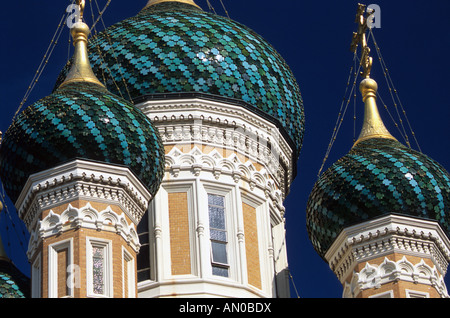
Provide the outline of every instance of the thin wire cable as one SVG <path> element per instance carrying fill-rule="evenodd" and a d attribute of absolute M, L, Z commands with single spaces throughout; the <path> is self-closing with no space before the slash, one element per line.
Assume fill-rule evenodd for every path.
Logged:
<path fill-rule="evenodd" d="M 26 256 L 25 244 L 23 243 L 27 240 L 26 234 L 24 228 L 22 228 L 22 237 L 19 235 L 18 230 L 14 221 L 11 216 L 8 206 L 5 199 L 6 197 L 5 190 L 3 186 L 3 183 L 0 182 L 1 190 L 1 194 L 0 199 L 2 203 L 4 208 L 2 212 L 4 212 L 6 220 L 9 220 L 10 224 L 11 224 L 18 242 L 21 247 L 23 254 Z M 11 238 L 9 234 L 9 229 L 8 225 L 6 225 L 7 235 L 8 241 L 7 239 L 8 247 L 11 247 Z M 11 255 L 11 250 L 9 250 L 9 255 Z"/>
<path fill-rule="evenodd" d="M 415 134 L 402 103 L 399 96 L 397 89 L 396 89 L 390 74 L 389 70 L 381 53 L 381 50 L 373 34 L 372 29 L 369 30 L 372 35 L 373 40 L 379 59 L 379 60 L 382 65 L 384 73 L 394 104 L 397 110 L 397 104 L 393 95 L 392 90 L 397 98 L 397 99 L 410 131 L 420 152 L 421 148 Z M 411 146 L 408 139 L 407 143 L 410 148 Z M 405 131 L 406 138 L 407 137 L 406 130 Z M 401 121 L 402 126 L 404 121 Z M 398 115 L 401 119 L 399 112 Z"/>
<path fill-rule="evenodd" d="M 298 291 L 296 287 L 295 282 L 292 275 L 290 271 L 289 272 L 289 276 L 293 285 L 294 290 L 297 296 L 297 298 L 300 298 Z"/>
<path fill-rule="evenodd" d="M 30 83 L 26 92 L 20 103 L 18 108 L 13 116 L 12 121 L 14 121 L 17 116 L 28 99 L 39 80 L 57 44 L 61 35 L 63 28 L 61 27 L 65 24 L 64 22 L 68 15 L 66 11 L 62 17 L 55 32 L 47 49 L 32 80 Z"/>
<path fill-rule="evenodd" d="M 97 8 L 99 11 L 99 15 L 95 21 L 94 23 L 94 15 L 93 18 L 93 24 L 91 28 L 90 29 L 91 31 L 95 28 L 97 24 L 102 18 L 104 13 L 105 13 L 111 2 L 111 0 L 108 0 L 103 9 L 100 11 L 97 1 L 95 1 L 97 6 Z M 90 0 L 91 6 L 91 11 L 92 9 L 92 0 Z"/>
<path fill-rule="evenodd" d="M 106 85 L 107 80 L 106 79 L 105 72 L 103 68 L 100 68 L 101 74 L 102 74 L 103 82 Z M 92 20 L 95 20 L 95 16 L 92 3 L 92 0 L 90 0 L 90 5 Z M 94 26 L 92 34 L 93 34 L 93 37 L 97 36 L 98 32 L 95 26 Z M 103 60 L 103 57 L 100 50 L 97 45 L 96 48 L 99 54 L 101 59 Z M 116 87 L 117 90 L 120 91 L 116 82 L 114 80 L 114 83 Z M 110 68 L 106 67 L 109 72 L 110 72 Z M 123 96 L 122 97 L 123 99 Z"/>
<path fill-rule="evenodd" d="M 117 64 L 119 65 L 118 70 L 119 72 L 130 102 L 134 103 L 123 73 L 121 65 L 118 60 L 117 56 L 115 52 L 108 32 L 105 31 L 104 33 L 108 42 L 110 45 L 113 55 L 114 58 Z M 101 11 L 98 4 L 97 0 L 95 0 L 95 3 L 99 12 L 99 19 L 102 23 L 104 29 L 106 29 L 106 26 L 104 21 L 103 18 L 104 11 Z M 110 76 L 122 98 L 123 98 L 122 92 L 121 91 L 118 86 L 110 69 L 108 68 L 106 69 L 110 72 Z M 99 45 L 95 45 L 100 55 L 100 57 L 106 67 L 106 63 L 100 51 Z"/>
<path fill-rule="evenodd" d="M 409 142 L 407 136 L 403 133 L 398 124 L 395 120 L 393 116 L 389 110 L 388 107 L 382 98 L 379 92 L 377 92 L 377 99 L 380 100 L 383 105 L 383 106 L 389 115 L 391 119 L 398 131 L 398 132 L 402 137 L 405 142 L 405 143 L 409 145 Z"/>
<path fill-rule="evenodd" d="M 209 0 L 206 0 L 207 4 L 209 9 L 212 10 L 216 15 L 216 12 L 214 8 L 211 4 Z"/>
<path fill-rule="evenodd" d="M 347 93 L 353 74 L 355 74 L 355 77 L 353 81 L 352 87 L 349 96 L 352 96 L 354 90 L 355 90 L 357 79 L 361 68 L 360 64 L 356 73 L 353 73 L 354 69 L 353 65 L 350 69 L 349 75 L 346 86 L 343 99 L 340 108 L 339 112 L 333 132 L 328 147 L 317 176 L 319 177 L 323 169 L 328 158 L 337 136 L 346 114 L 351 98 L 347 98 Z M 354 60 L 356 57 L 356 51 L 355 53 Z"/>
<path fill-rule="evenodd" d="M 24 255 L 26 256 L 26 252 L 25 247 L 24 240 L 22 240 L 17 230 L 16 225 L 14 221 L 11 216 L 10 212 L 7 205 L 4 205 L 4 212 L 12 226 L 13 229 L 16 237 L 17 237 L 18 241 Z M 10 246 L 10 241 L 8 243 Z M 22 233 L 23 234 L 24 234 L 23 230 Z M 8 237 L 10 240 L 9 236 Z"/>
<path fill-rule="evenodd" d="M 220 0 L 220 4 L 221 3 L 224 10 L 228 18 L 230 18 L 229 14 L 222 0 Z"/>
<path fill-rule="evenodd" d="M 379 91 L 377 91 L 377 99 L 380 100 L 388 114 L 393 123 L 397 129 L 399 134 L 401 135 L 405 142 L 405 143 L 409 144 L 409 142 L 407 136 L 405 136 L 405 134 L 400 128 L 400 127 L 391 113 L 388 108 L 386 104 L 382 98 Z M 359 57 L 357 57 L 358 61 L 360 61 Z M 356 95 L 356 92 L 355 93 Z"/>

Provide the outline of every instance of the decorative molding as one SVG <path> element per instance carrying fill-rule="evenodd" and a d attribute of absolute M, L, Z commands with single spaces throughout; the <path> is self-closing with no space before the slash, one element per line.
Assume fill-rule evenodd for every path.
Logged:
<path fill-rule="evenodd" d="M 151 195 L 147 190 L 128 168 L 124 167 L 95 162 L 80 160 L 70 162 L 48 170 L 30 176 L 16 204 L 19 216 L 24 222 L 28 229 L 32 228 L 37 220 L 38 215 L 44 210 L 73 201 L 75 199 L 83 199 L 118 205 L 136 225 L 147 210 Z"/>
<path fill-rule="evenodd" d="M 115 212 L 109 206 L 104 210 L 100 212 L 93 208 L 89 202 L 83 208 L 76 208 L 70 205 L 60 214 L 54 213 L 51 209 L 47 216 L 41 221 L 36 223 L 35 228 L 30 233 L 30 237 L 28 247 L 27 256 L 31 259 L 35 252 L 38 251 L 39 246 L 43 239 L 63 233 L 70 230 L 83 228 L 88 229 L 92 229 L 98 231 L 106 231 L 116 233 L 121 236 L 134 251 L 139 252 L 140 245 L 138 235 L 133 224 L 128 224 L 124 213 L 119 215 Z"/>
<path fill-rule="evenodd" d="M 59 288 L 58 279 L 58 252 L 62 250 L 67 249 L 67 266 L 73 264 L 74 255 L 74 248 L 73 237 L 65 240 L 54 243 L 48 246 L 48 298 L 58 298 L 58 286 Z M 63 297 L 74 297 L 74 289 L 72 284 L 67 284 L 66 294 L 65 292 Z"/>
<path fill-rule="evenodd" d="M 431 267 L 425 263 L 423 259 L 417 264 L 413 265 L 405 256 L 400 260 L 395 262 L 385 258 L 383 262 L 379 265 L 371 264 L 368 261 L 365 266 L 359 273 L 354 271 L 350 283 L 346 282 L 344 284 L 343 298 L 354 298 L 364 290 L 378 288 L 385 284 L 394 282 L 403 281 L 419 284 L 429 285 L 435 288 L 438 293 L 444 298 L 449 298 L 444 279 L 435 266 Z"/>
<path fill-rule="evenodd" d="M 383 217 L 344 229 L 327 252 L 325 256 L 329 263 L 330 267 L 335 273 L 342 284 L 351 274 L 356 265 L 365 262 L 394 253 L 399 253 L 424 258 L 428 258 L 432 260 L 441 275 L 445 276 L 450 259 L 450 241 L 443 231 L 438 223 L 433 221 L 391 214 Z"/>
<path fill-rule="evenodd" d="M 224 158 L 221 153 L 214 149 L 206 155 L 196 146 L 191 149 L 189 153 L 184 153 L 175 146 L 171 150 L 166 156 L 166 173 L 172 174 L 170 180 L 180 178 L 180 172 L 185 171 L 189 172 L 195 177 L 205 174 L 209 175 L 212 180 L 218 180 L 226 176 L 231 177 L 234 183 L 242 182 L 246 191 L 256 192 L 257 189 L 263 194 L 265 199 L 270 199 L 278 212 L 279 212 L 282 219 L 284 215 L 285 209 L 283 205 L 283 196 L 282 191 L 278 188 L 276 183 L 268 172 L 263 168 L 258 172 L 252 161 L 248 160 L 244 164 L 234 152 L 228 158 Z"/>
<path fill-rule="evenodd" d="M 244 155 L 265 166 L 269 174 L 273 176 L 285 196 L 293 179 L 293 173 L 296 164 L 293 160 L 293 150 L 276 126 L 252 112 L 237 106 L 224 103 L 199 99 L 190 100 L 169 100 L 147 101 L 137 105 L 152 121 L 159 131 L 165 146 L 174 145 L 181 149 L 182 145 L 189 146 L 193 144 L 205 145 L 209 147 L 215 147 Z"/>

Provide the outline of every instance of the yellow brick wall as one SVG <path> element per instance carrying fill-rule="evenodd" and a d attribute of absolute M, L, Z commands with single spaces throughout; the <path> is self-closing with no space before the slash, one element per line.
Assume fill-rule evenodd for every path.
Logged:
<path fill-rule="evenodd" d="M 255 208 L 243 202 L 243 211 L 244 227 L 245 241 L 247 264 L 247 268 L 248 280 L 249 284 L 260 289 L 261 289 L 261 277 L 259 255 L 259 248 L 257 227 L 256 212 Z"/>
<path fill-rule="evenodd" d="M 68 254 L 68 248 L 58 251 L 57 260 L 58 267 L 57 271 L 58 275 L 57 274 L 58 286 L 58 297 L 63 297 L 68 295 L 67 281 L 68 275 L 66 270 L 68 265 L 69 265 L 68 260 L 69 255 Z"/>
<path fill-rule="evenodd" d="M 67 231 L 55 236 L 49 237 L 43 240 L 42 245 L 42 273 L 42 288 L 41 290 L 43 299 L 48 297 L 48 256 L 48 249 L 49 245 L 72 238 L 73 246 L 73 264 L 78 265 L 80 269 L 79 274 L 80 288 L 74 288 L 74 298 L 87 298 L 86 279 L 86 249 L 87 237 L 94 238 L 98 238 L 111 241 L 112 249 L 113 298 L 123 298 L 123 283 L 125 278 L 122 276 L 128 272 L 123 270 L 123 253 L 122 248 L 124 247 L 131 256 L 136 260 L 136 254 L 134 251 L 121 236 L 114 232 L 100 231 L 81 228 Z M 63 250 L 58 256 L 58 297 L 66 296 L 65 282 L 68 274 L 65 274 L 67 267 L 67 260 Z M 100 211 L 106 209 L 108 205 L 93 202 L 89 202 L 92 206 Z M 70 203 L 76 208 L 86 206 L 87 201 L 78 200 Z M 67 207 L 67 203 L 65 205 L 51 209 L 55 213 L 62 213 Z M 122 213 L 118 207 L 110 207 L 119 214 Z M 41 218 L 44 218 L 48 211 L 44 211 Z M 137 275 L 134 280 L 137 281 Z"/>
<path fill-rule="evenodd" d="M 180 275 L 191 274 L 191 265 L 190 244 L 189 235 L 188 202 L 187 193 L 185 192 L 168 193 L 169 215 L 170 237 L 171 259 L 171 265 L 172 275 Z"/>

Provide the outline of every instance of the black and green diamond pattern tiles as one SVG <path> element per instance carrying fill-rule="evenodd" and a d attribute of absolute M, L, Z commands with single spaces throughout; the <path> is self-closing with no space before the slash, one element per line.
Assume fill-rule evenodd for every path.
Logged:
<path fill-rule="evenodd" d="M 76 158 L 86 159 L 128 166 L 141 180 L 151 193 L 155 194 L 163 177 L 164 165 L 164 150 L 159 135 L 147 117 L 127 101 L 113 95 L 98 85 L 85 83 L 73 83 L 57 90 L 51 95 L 35 103 L 20 114 L 7 131 L 1 146 L 0 171 L 3 183 L 11 199 L 15 202 L 30 175 L 53 167 Z"/>
<path fill-rule="evenodd" d="M 323 174 L 315 185 L 310 196 L 307 207 L 307 227 L 310 238 L 315 248 L 322 257 L 342 230 L 346 227 L 378 217 L 385 214 L 394 213 L 438 221 L 448 236 L 450 232 L 450 176 L 444 168 L 430 158 L 423 154 L 408 148 L 396 141 L 378 138 L 365 141 L 360 143 L 351 150 L 349 154 L 340 159 Z"/>
<path fill-rule="evenodd" d="M 99 79 L 104 79 L 109 90 L 125 98 L 132 98 L 161 93 L 199 92 L 229 98 L 241 100 L 276 120 L 291 138 L 298 151 L 301 147 L 304 130 L 304 114 L 302 98 L 295 77 L 281 56 L 261 37 L 242 25 L 220 16 L 198 10 L 191 6 L 178 3 L 154 5 L 138 15 L 114 25 L 91 40 L 89 52 L 93 69 Z"/>

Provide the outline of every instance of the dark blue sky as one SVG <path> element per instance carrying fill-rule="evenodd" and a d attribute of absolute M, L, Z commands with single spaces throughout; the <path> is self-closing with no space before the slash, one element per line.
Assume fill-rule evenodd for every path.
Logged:
<path fill-rule="evenodd" d="M 305 139 L 298 165 L 298 174 L 286 202 L 287 244 L 290 269 L 300 296 L 307 298 L 318 297 L 341 298 L 342 287 L 329 267 L 314 251 L 307 236 L 305 222 L 306 203 L 328 146 L 344 95 L 350 68 L 353 64 L 353 55 L 349 50 L 352 34 L 356 29 L 355 19 L 357 0 L 340 1 L 330 0 L 314 1 L 292 0 L 222 0 L 231 18 L 250 27 L 271 43 L 287 61 L 298 81 L 304 100 L 306 119 Z M 449 146 L 450 114 L 448 98 L 450 61 L 450 46 L 449 25 L 450 0 L 420 0 L 376 0 L 364 4 L 378 4 L 381 8 L 381 28 L 374 30 L 375 37 L 422 151 L 450 170 Z M 0 131 L 6 131 L 41 61 L 69 1 L 53 0 L 26 0 L 2 2 L 2 25 L 0 57 Z M 26 106 L 50 93 L 57 77 L 69 56 L 68 47 L 69 31 L 65 29 L 40 79 L 28 100 Z M 2 212 L 0 231 L 7 250 L 19 267 L 28 274 L 29 269 L 24 252 L 27 242 L 21 233 L 23 228 L 19 223 L 14 228 Z M 352 100 L 328 160 L 325 169 L 350 150 L 354 138 L 353 105 Z M 120 1 L 113 0 L 104 17 L 107 26 L 134 15 L 146 4 L 147 0 Z M 378 82 L 381 96 L 395 120 L 399 122 L 372 42 L 369 42 L 374 56 L 373 78 Z M 390 131 L 399 141 L 403 141 L 388 114 L 379 102 L 380 113 Z M 358 90 L 356 108 L 356 136 L 362 124 L 363 106 Z M 225 15 L 219 0 L 209 0 L 218 14 Z M 205 0 L 196 0 L 204 10 L 209 10 Z M 11 201 L 6 201 L 13 218 L 15 211 Z M 107 0 L 97 0 L 102 8 Z M 24 249 L 17 243 L 23 240 Z M 416 143 L 412 143 L 412 148 L 417 149 Z M 410 141 L 412 136 L 407 126 Z"/>

